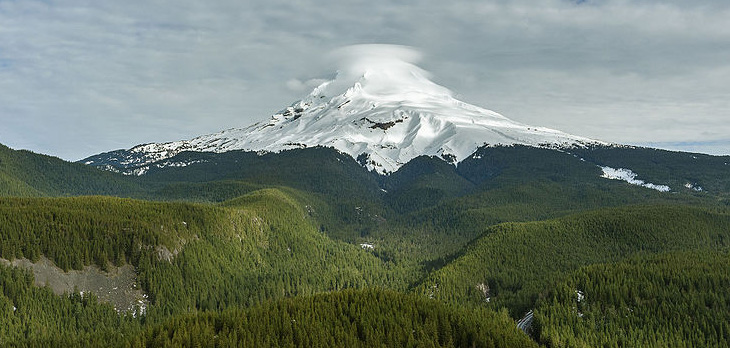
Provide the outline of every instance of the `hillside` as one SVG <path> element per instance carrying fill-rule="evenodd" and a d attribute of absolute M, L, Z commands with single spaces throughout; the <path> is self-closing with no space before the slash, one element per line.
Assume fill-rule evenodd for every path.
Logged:
<path fill-rule="evenodd" d="M 104 267 L 129 263 L 136 267 L 138 283 L 149 297 L 152 304 L 147 312 L 149 317 L 177 312 L 187 308 L 208 309 L 221 309 L 231 305 L 251 305 L 268 299 L 355 287 L 380 286 L 404 289 L 407 275 L 394 265 L 383 262 L 357 246 L 331 240 L 321 233 L 310 221 L 305 205 L 280 190 L 269 189 L 252 193 L 219 207 L 181 203 L 160 203 L 101 197 L 53 198 L 8 198 L 0 200 L 0 227 L 4 232 L 0 241 L 0 256 L 7 259 L 22 258 L 37 260 L 42 254 L 64 269 L 81 269 L 83 265 L 94 264 Z"/>
<path fill-rule="evenodd" d="M 136 185 L 120 175 L 102 171 L 80 164 L 67 162 L 55 157 L 30 152 L 23 150 L 14 150 L 0 144 L 0 196 L 61 196 L 103 194 L 124 195 L 131 195 L 141 191 Z"/>
<path fill-rule="evenodd" d="M 709 251 L 676 252 L 653 255 L 649 254 L 636 256 L 622 262 L 592 265 L 580 269 L 572 274 L 539 302 L 535 315 L 536 335 L 542 343 L 554 347 L 634 346 L 651 347 L 721 347 L 730 345 L 730 313 L 727 309 L 730 304 L 730 296 L 726 290 L 730 284 L 730 258 L 726 248 L 724 252 Z"/>
<path fill-rule="evenodd" d="M 5 198 L 0 201 L 0 228 L 5 231 L 0 242 L 1 257 L 8 259 L 23 257 L 36 260 L 43 254 L 62 267 L 80 269 L 83 265 L 96 264 L 103 268 L 130 263 L 136 268 L 137 280 L 150 304 L 141 312 L 146 323 L 163 323 L 171 317 L 192 311 L 219 311 L 228 308 L 246 307 L 285 297 L 303 296 L 349 288 L 385 287 L 404 291 L 411 275 L 397 264 L 381 261 L 363 248 L 328 239 L 311 223 L 306 206 L 300 200 L 305 194 L 289 190 L 266 189 L 254 192 L 218 206 L 183 203 L 150 202 L 106 197 L 44 198 Z M 142 328 L 142 322 L 129 316 L 120 316 L 108 305 L 98 303 L 92 289 L 79 288 L 69 296 L 55 297 L 49 289 L 32 287 L 32 276 L 0 265 L 3 270 L 3 302 L 9 315 L 2 326 L 11 329 L 4 338 L 17 342 L 65 342 L 69 344 L 97 344 L 119 339 L 119 332 L 135 333 Z M 401 328 L 405 320 L 428 320 L 417 325 L 433 322 L 444 329 L 462 331 L 459 327 L 481 327 L 485 321 L 499 323 L 497 329 L 479 330 L 465 336 L 438 336 L 446 347 L 453 342 L 496 342 L 500 347 L 514 340 L 525 342 L 526 337 L 516 332 L 507 319 L 488 312 L 469 315 L 475 319 L 463 318 L 464 313 L 452 314 L 442 305 L 407 297 L 405 303 L 395 293 L 382 295 L 394 300 L 380 300 L 381 307 L 373 312 L 412 307 L 408 301 L 421 301 L 430 319 L 405 311 L 395 311 L 400 317 L 396 321 Z M 385 342 L 434 340 L 430 331 L 414 335 L 379 337 L 383 329 L 379 321 L 364 324 L 364 330 L 376 330 L 369 336 L 344 336 L 340 333 L 321 333 L 332 339 L 354 340 L 366 346 L 371 339 Z M 269 336 L 261 336 L 247 326 L 233 326 L 240 330 L 247 329 L 251 336 L 245 336 L 243 331 L 236 337 L 275 338 L 282 333 L 274 326 Z M 230 320 L 247 312 L 238 311 L 202 316 L 203 320 Z M 373 310 L 370 293 L 363 296 L 356 295 L 353 300 L 357 307 L 367 306 Z M 258 316 L 281 309 L 266 307 L 244 315 Z M 322 321 L 340 315 L 328 309 Z M 76 325 L 48 325 L 54 322 L 80 322 Z M 41 314 L 37 312 L 45 307 L 58 308 Z M 144 339 L 157 343 L 155 336 Z M 78 308 L 71 313 L 63 308 Z M 194 339 L 210 339 L 204 335 Z M 293 304 L 307 302 L 293 300 Z M 325 299 L 322 305 L 332 301 Z"/>
<path fill-rule="evenodd" d="M 415 288 L 416 292 L 450 303 L 478 306 L 488 303 L 490 307 L 508 307 L 513 317 L 519 317 L 534 307 L 537 301 L 575 270 L 581 267 L 597 263 L 616 262 L 639 253 L 657 253 L 686 250 L 719 250 L 730 246 L 730 215 L 726 208 L 718 212 L 685 206 L 627 206 L 616 208 L 596 210 L 546 221 L 519 223 L 505 223 L 488 228 L 482 236 L 468 245 L 456 259 L 431 274 Z"/>
<path fill-rule="evenodd" d="M 281 318 L 319 318 L 335 331 L 314 324 L 301 328 L 325 340 L 341 340 L 364 346 L 375 342 L 454 345 L 459 341 L 499 346 L 510 342 L 525 346 L 527 336 L 516 331 L 513 320 L 534 309 L 533 336 L 539 343 L 554 346 L 575 346 L 622 342 L 661 346 L 664 341 L 641 332 L 665 332 L 674 341 L 701 345 L 725 342 L 721 333 L 692 337 L 665 330 L 674 324 L 659 307 L 646 307 L 639 318 L 650 324 L 628 327 L 607 308 L 636 300 L 626 296 L 625 287 L 603 286 L 605 293 L 578 282 L 585 278 L 610 279 L 652 260 L 686 260 L 685 253 L 720 253 L 716 259 L 701 261 L 718 267 L 730 240 L 726 158 L 639 148 L 595 146 L 557 149 L 522 146 L 486 146 L 456 164 L 431 156 L 418 156 L 387 176 L 370 171 L 350 156 L 329 148 L 317 147 L 270 153 L 231 151 L 222 153 L 182 152 L 164 162 L 189 164 L 152 166 L 143 176 L 126 176 L 23 151 L 1 149 L 0 257 L 23 267 L 32 267 L 36 277 L 2 261 L 0 311 L 3 339 L 21 344 L 98 346 L 111 341 L 138 346 L 208 342 L 214 337 L 239 343 L 307 345 L 314 338 L 298 334 L 298 327 L 282 325 Z M 693 303 L 716 296 L 716 287 L 699 287 L 683 296 L 675 296 L 684 282 L 723 283 L 718 272 L 697 279 L 702 268 L 688 267 L 681 281 L 663 286 L 677 308 L 694 311 L 701 330 L 719 325 Z M 574 318 L 565 312 L 573 303 L 568 290 L 578 286 L 597 307 L 581 307 L 584 313 L 607 324 L 602 332 L 583 322 L 572 332 Z M 391 319 L 402 327 L 435 325 L 436 334 L 393 330 Z M 625 280 L 634 286 L 649 286 L 664 279 L 641 274 Z M 362 307 L 370 309 L 385 321 L 375 322 L 362 315 Z M 425 312 L 387 311 L 400 306 L 426 308 Z M 605 167 L 616 173 L 636 173 L 632 176 L 609 177 Z M 372 307 L 373 297 L 386 302 L 383 307 Z M 341 307 L 330 308 L 327 301 L 342 301 Z M 655 271 L 660 274 L 673 271 L 661 265 Z M 621 342 L 621 330 L 634 330 Z M 120 271 L 128 280 L 111 280 Z M 683 332 L 697 331 L 698 326 L 687 326 Z M 68 283 L 58 289 L 58 278 Z"/>
<path fill-rule="evenodd" d="M 272 302 L 246 310 L 234 310 L 221 313 L 180 317 L 146 330 L 143 334 L 143 346 L 177 345 L 192 346 L 213 342 L 225 346 L 311 347 L 316 346 L 331 347 L 418 346 L 451 347 L 475 346 L 480 347 L 538 347 L 528 337 L 514 327 L 513 323 L 505 314 L 482 310 L 472 311 L 449 307 L 439 302 L 390 291 L 368 290 L 364 291 L 346 291 Z"/>

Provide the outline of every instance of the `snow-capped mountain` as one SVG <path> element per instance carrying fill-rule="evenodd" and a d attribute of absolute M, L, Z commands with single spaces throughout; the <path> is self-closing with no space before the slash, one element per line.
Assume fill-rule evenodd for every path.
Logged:
<path fill-rule="evenodd" d="M 431 81 L 427 72 L 407 61 L 389 57 L 377 57 L 359 60 L 350 70 L 341 70 L 335 79 L 321 84 L 304 98 L 272 116 L 270 120 L 244 128 L 234 128 L 188 140 L 140 145 L 126 151 L 118 151 L 94 156 L 82 161 L 87 164 L 113 163 L 118 168 L 142 168 L 151 163 L 167 159 L 183 151 L 222 152 L 237 150 L 276 152 L 289 149 L 319 146 L 332 147 L 355 158 L 369 169 L 384 174 L 393 172 L 412 159 L 420 155 L 438 156 L 449 162 L 459 162 L 475 152 L 477 148 L 487 145 L 511 145 L 518 144 L 540 147 L 569 147 L 602 142 L 546 128 L 530 126 L 513 121 L 495 112 L 457 100 L 451 91 Z"/>

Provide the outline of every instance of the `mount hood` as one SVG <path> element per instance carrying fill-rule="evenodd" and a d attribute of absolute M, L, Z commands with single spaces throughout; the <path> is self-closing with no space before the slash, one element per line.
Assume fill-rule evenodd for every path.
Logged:
<path fill-rule="evenodd" d="M 547 128 L 530 126 L 513 121 L 495 112 L 457 100 L 451 91 L 431 81 L 428 73 L 400 55 L 384 55 L 356 59 L 354 63 L 339 71 L 335 79 L 323 83 L 302 99 L 276 113 L 268 120 L 243 128 L 233 128 L 187 140 L 139 145 L 128 150 L 119 150 L 89 157 L 81 162 L 91 165 L 113 167 L 126 173 L 140 174 L 156 162 L 168 159 L 183 151 L 218 152 L 241 150 L 264 152 L 276 152 L 297 148 L 321 146 L 334 148 L 353 157 L 364 166 L 381 174 L 392 173 L 413 158 L 423 155 L 440 157 L 450 163 L 457 163 L 474 153 L 479 147 L 519 145 L 560 148 L 605 143 Z"/>

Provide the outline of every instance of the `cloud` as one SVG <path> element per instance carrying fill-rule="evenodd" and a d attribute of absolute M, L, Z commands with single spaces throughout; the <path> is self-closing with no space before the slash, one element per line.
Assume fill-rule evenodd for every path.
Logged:
<path fill-rule="evenodd" d="M 290 90 L 294 92 L 299 93 L 307 92 L 329 80 L 326 79 L 314 78 L 303 81 L 296 78 L 292 78 L 286 82 L 286 87 Z"/>
<path fill-rule="evenodd" d="M 465 101 L 489 108 L 519 121 L 612 141 L 633 143 L 648 142 L 724 141 L 730 133 L 730 84 L 730 44 L 730 4 L 725 1 L 698 1 L 554 0 L 436 1 L 375 3 L 368 1 L 291 1 L 243 2 L 228 0 L 209 2 L 182 0 L 174 3 L 154 1 L 94 2 L 75 0 L 60 2 L 0 0 L 0 131 L 0 143 L 72 159 L 146 142 L 176 140 L 260 121 L 306 94 L 310 88 L 333 76 L 337 67 L 327 53 L 345 45 L 381 43 L 415 47 L 421 52 L 412 58 Z"/>
<path fill-rule="evenodd" d="M 366 70 L 376 65 L 405 64 L 409 64 L 413 65 L 422 60 L 423 56 L 421 52 L 416 48 L 402 45 L 382 44 L 362 44 L 342 47 L 334 50 L 328 54 L 333 66 L 336 66 L 339 72 L 343 72 L 347 74 L 361 75 Z"/>

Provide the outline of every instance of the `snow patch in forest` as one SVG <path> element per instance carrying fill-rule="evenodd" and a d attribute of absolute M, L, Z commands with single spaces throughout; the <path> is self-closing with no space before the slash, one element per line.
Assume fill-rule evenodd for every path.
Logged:
<path fill-rule="evenodd" d="M 695 183 L 695 184 L 687 182 L 684 186 L 688 189 L 693 190 L 691 191 L 701 192 L 704 190 L 703 188 Z"/>
<path fill-rule="evenodd" d="M 632 170 L 624 168 L 613 168 L 606 166 L 600 166 L 603 172 L 602 177 L 608 179 L 625 181 L 631 184 L 648 188 L 656 190 L 662 192 L 668 192 L 671 190 L 669 186 L 665 185 L 659 185 L 651 183 L 647 183 L 642 180 L 636 179 L 637 175 Z"/>
<path fill-rule="evenodd" d="M 369 250 L 374 250 L 374 246 L 373 244 L 365 243 L 361 243 L 360 246 L 362 249 Z"/>

